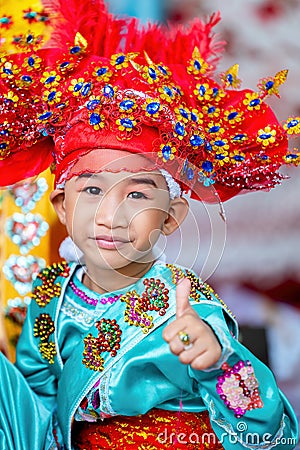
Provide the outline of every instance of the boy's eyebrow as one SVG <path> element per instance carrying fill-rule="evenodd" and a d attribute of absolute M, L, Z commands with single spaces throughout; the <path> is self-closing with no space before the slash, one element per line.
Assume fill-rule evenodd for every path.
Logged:
<path fill-rule="evenodd" d="M 131 178 L 128 180 L 129 184 L 145 184 L 150 185 L 156 188 L 158 187 L 154 180 L 151 178 L 147 177 L 139 178 L 141 177 L 137 177 L 135 178 Z M 82 178 L 87 178 L 96 177 L 94 176 L 98 174 L 86 172 L 79 175 L 76 179 L 76 181 Z"/>
<path fill-rule="evenodd" d="M 146 177 L 142 178 L 130 178 L 129 183 L 132 184 L 143 184 L 152 185 L 153 187 L 157 188 L 157 185 L 153 179 Z"/>

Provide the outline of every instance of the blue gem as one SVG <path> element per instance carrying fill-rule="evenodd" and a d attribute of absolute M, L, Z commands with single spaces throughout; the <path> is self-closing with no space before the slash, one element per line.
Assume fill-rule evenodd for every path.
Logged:
<path fill-rule="evenodd" d="M 201 70 L 201 64 L 198 60 L 194 60 L 194 68 L 197 70 Z"/>
<path fill-rule="evenodd" d="M 7 68 L 3 68 L 3 72 L 6 74 L 11 75 L 13 74 L 12 70 Z"/>
<path fill-rule="evenodd" d="M 34 41 L 34 39 L 33 35 L 29 34 L 26 39 L 26 41 L 29 45 L 30 44 Z"/>
<path fill-rule="evenodd" d="M 198 90 L 198 91 L 200 95 L 200 96 L 204 96 L 206 92 L 206 89 L 204 85 L 201 85 Z"/>
<path fill-rule="evenodd" d="M 299 158 L 298 157 L 298 155 L 296 154 L 288 154 L 287 156 L 286 154 L 286 159 L 291 159 L 291 160 Z"/>
<path fill-rule="evenodd" d="M 184 136 L 185 132 L 185 129 L 183 125 L 179 122 L 177 122 L 175 126 L 175 131 L 178 135 L 183 136 Z"/>
<path fill-rule="evenodd" d="M 49 101 L 53 101 L 54 100 L 56 96 L 56 92 L 54 91 L 52 91 L 48 96 L 47 100 Z"/>
<path fill-rule="evenodd" d="M 234 111 L 235 112 L 230 112 L 232 113 L 228 114 L 228 120 L 232 120 L 236 118 L 238 116 L 238 112 Z"/>
<path fill-rule="evenodd" d="M 232 141 L 241 141 L 245 139 L 246 137 L 246 135 L 244 134 L 239 134 L 235 135 L 232 139 Z"/>
<path fill-rule="evenodd" d="M 195 122 L 198 122 L 198 118 L 197 114 L 196 114 L 192 112 L 191 113 L 191 120 Z"/>
<path fill-rule="evenodd" d="M 159 65 L 158 64 L 158 68 L 163 74 L 164 75 L 166 76 L 167 75 L 167 71 L 163 66 Z"/>
<path fill-rule="evenodd" d="M 194 177 L 194 173 L 193 169 L 189 167 L 187 170 L 187 176 L 188 180 L 192 180 Z"/>
<path fill-rule="evenodd" d="M 244 157 L 241 155 L 235 155 L 233 159 L 239 162 L 240 162 L 244 160 Z"/>
<path fill-rule="evenodd" d="M 268 155 L 264 154 L 265 155 L 261 155 L 260 158 L 262 160 L 268 160 L 269 159 Z"/>
<path fill-rule="evenodd" d="M 62 108 L 66 107 L 66 103 L 62 102 L 63 103 L 60 103 L 55 106 L 57 110 L 58 109 L 64 109 Z"/>
<path fill-rule="evenodd" d="M 160 107 L 160 103 L 158 102 L 152 102 L 147 105 L 146 109 L 149 114 L 155 114 L 159 111 Z"/>
<path fill-rule="evenodd" d="M 102 120 L 101 119 L 100 115 L 96 113 L 92 113 L 90 116 L 89 121 L 92 126 L 94 126 L 100 124 Z"/>
<path fill-rule="evenodd" d="M 71 54 L 75 54 L 80 52 L 81 51 L 81 47 L 79 46 L 75 46 L 71 48 L 70 51 Z"/>
<path fill-rule="evenodd" d="M 60 67 L 60 69 L 64 70 L 65 69 L 69 66 L 70 62 L 68 61 L 64 61 L 66 62 L 61 63 L 59 67 Z"/>
<path fill-rule="evenodd" d="M 46 112 L 39 116 L 38 119 L 42 121 L 45 120 L 49 119 L 52 115 L 52 112 L 48 111 L 49 112 Z"/>
<path fill-rule="evenodd" d="M 233 82 L 233 75 L 230 73 L 229 73 L 226 78 L 227 78 L 227 82 L 228 81 L 231 86 Z"/>
<path fill-rule="evenodd" d="M 83 82 L 78 82 L 80 83 L 76 83 L 74 86 L 74 92 L 78 92 L 82 89 L 83 85 Z"/>
<path fill-rule="evenodd" d="M 210 152 L 211 150 L 212 152 L 212 148 L 213 149 L 211 144 L 209 143 L 211 142 L 206 142 L 205 145 L 205 149 Z"/>
<path fill-rule="evenodd" d="M 103 89 L 103 93 L 105 97 L 112 98 L 114 95 L 114 91 L 113 87 L 109 85 L 105 85 Z"/>
<path fill-rule="evenodd" d="M 202 164 L 203 171 L 204 169 L 207 172 L 211 172 L 213 169 L 213 164 L 209 161 L 204 161 Z"/>
<path fill-rule="evenodd" d="M 173 93 L 171 89 L 169 87 L 165 86 L 164 85 L 164 89 L 163 87 L 165 93 L 170 97 L 173 97 Z"/>
<path fill-rule="evenodd" d="M 266 81 L 265 88 L 268 90 L 272 89 L 273 85 L 274 87 L 274 82 L 270 80 L 267 82 Z"/>
<path fill-rule="evenodd" d="M 216 111 L 216 107 L 212 106 L 208 108 L 208 114 L 212 114 Z"/>
<path fill-rule="evenodd" d="M 87 109 L 92 110 L 93 110 L 100 104 L 100 100 L 96 99 L 89 101 L 86 106 L 87 106 Z"/>
<path fill-rule="evenodd" d="M 168 161 L 172 153 L 171 147 L 169 145 L 165 145 L 162 149 L 162 153 L 164 158 Z"/>
<path fill-rule="evenodd" d="M 125 55 L 120 55 L 116 60 L 116 65 L 120 65 L 120 64 L 124 63 L 125 59 Z"/>
<path fill-rule="evenodd" d="M 7 148 L 7 143 L 4 142 L 0 144 L 0 149 L 2 150 Z"/>
<path fill-rule="evenodd" d="M 213 87 L 213 96 L 216 97 L 218 95 L 219 91 L 219 89 L 215 87 L 214 89 Z"/>
<path fill-rule="evenodd" d="M 215 146 L 219 147 L 223 147 L 225 144 L 225 142 L 221 140 L 216 140 L 214 143 Z"/>
<path fill-rule="evenodd" d="M 179 109 L 181 116 L 185 118 L 186 119 L 190 118 L 189 117 L 188 113 L 185 109 L 181 108 L 179 108 Z"/>
<path fill-rule="evenodd" d="M 52 83 L 56 80 L 56 76 L 51 76 L 47 78 L 44 82 L 44 84 L 48 84 Z"/>
<path fill-rule="evenodd" d="M 92 85 L 91 83 L 86 83 L 83 87 L 81 91 L 82 96 L 86 96 L 90 93 Z"/>
<path fill-rule="evenodd" d="M 290 128 L 292 128 L 298 125 L 299 124 L 299 120 L 295 119 L 291 120 L 291 121 L 287 123 L 287 127 Z"/>
<path fill-rule="evenodd" d="M 96 72 L 98 76 L 101 76 L 105 74 L 106 72 L 107 74 L 108 69 L 104 67 L 103 68 L 99 68 Z"/>
<path fill-rule="evenodd" d="M 252 100 L 251 100 L 249 104 L 251 107 L 254 107 L 260 104 L 261 102 L 261 100 L 257 98 Z"/>
<path fill-rule="evenodd" d="M 264 139 L 262 140 L 268 139 L 272 137 L 272 134 L 268 133 L 265 133 L 258 136 L 262 139 Z"/>
<path fill-rule="evenodd" d="M 132 129 L 133 127 L 133 122 L 128 118 L 122 118 L 120 121 L 121 125 L 124 127 L 128 129 Z"/>
<path fill-rule="evenodd" d="M 193 135 L 192 137 L 191 135 L 190 142 L 192 146 L 200 146 L 204 144 L 204 139 L 200 137 L 202 136 L 197 135 Z"/>
<path fill-rule="evenodd" d="M 216 126 L 212 126 L 208 131 L 211 133 L 215 133 L 219 131 L 220 130 L 220 126 L 214 125 Z"/>
<path fill-rule="evenodd" d="M 125 100 L 120 103 L 120 108 L 125 111 L 126 111 L 132 108 L 134 105 L 135 104 L 134 101 L 130 100 Z"/>
<path fill-rule="evenodd" d="M 156 71 L 152 68 L 151 67 L 148 69 L 148 73 L 150 77 L 154 80 L 156 80 L 157 79 L 157 75 Z"/>
<path fill-rule="evenodd" d="M 27 83 L 31 83 L 32 82 L 32 78 L 30 76 L 26 75 L 25 75 L 21 77 L 22 80 Z"/>
<path fill-rule="evenodd" d="M 33 57 L 29 57 L 27 61 L 29 66 L 33 67 L 35 63 L 35 61 Z"/>
<path fill-rule="evenodd" d="M 215 159 L 219 160 L 223 160 L 225 157 L 225 155 L 221 154 L 216 154 Z"/>
<path fill-rule="evenodd" d="M 0 135 L 4 135 L 5 136 L 9 135 L 9 131 L 4 129 L 5 130 L 0 130 Z"/>

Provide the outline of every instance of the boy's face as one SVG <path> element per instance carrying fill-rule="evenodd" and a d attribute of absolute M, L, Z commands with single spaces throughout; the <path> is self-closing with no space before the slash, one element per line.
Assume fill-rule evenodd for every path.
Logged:
<path fill-rule="evenodd" d="M 119 269 L 136 262 L 145 263 L 153 260 L 152 248 L 162 232 L 168 235 L 178 226 L 172 204 L 183 200 L 180 199 L 171 200 L 165 179 L 158 171 L 140 171 L 135 173 L 123 171 L 115 173 L 109 172 L 109 167 L 105 167 L 105 171 L 94 173 L 83 172 L 79 175 L 75 175 L 66 183 L 60 208 L 56 209 L 62 222 L 66 225 L 68 233 L 83 253 L 87 267 Z M 136 161 L 138 155 L 132 155 Z"/>

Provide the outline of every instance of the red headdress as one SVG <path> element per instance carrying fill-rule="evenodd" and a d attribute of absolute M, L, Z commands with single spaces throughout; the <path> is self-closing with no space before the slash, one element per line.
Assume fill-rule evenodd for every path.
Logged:
<path fill-rule="evenodd" d="M 81 156 L 96 148 L 114 148 L 147 154 L 157 168 L 164 168 L 175 177 L 183 189 L 191 189 L 194 197 L 209 201 L 216 201 L 209 188 L 213 186 L 222 201 L 243 190 L 269 189 L 281 180 L 278 170 L 282 164 L 300 162 L 299 152 L 289 152 L 287 137 L 300 132 L 300 118 L 289 118 L 282 126 L 263 99 L 272 94 L 278 95 L 278 88 L 286 79 L 286 70 L 260 82 L 258 92 L 240 89 L 236 65 L 221 75 L 220 84 L 211 75 L 223 44 L 215 41 L 211 28 L 219 21 L 219 14 L 214 14 L 206 24 L 196 18 L 187 28 L 150 25 L 143 29 L 136 19 L 117 18 L 107 13 L 103 0 L 49 0 L 44 2 L 50 13 L 56 15 L 55 26 L 50 40 L 42 49 L 36 50 L 34 36 L 24 37 L 22 52 L 2 57 L 0 65 L 0 184 L 5 186 L 38 174 L 52 164 L 58 186 L 68 178 L 70 169 Z"/>

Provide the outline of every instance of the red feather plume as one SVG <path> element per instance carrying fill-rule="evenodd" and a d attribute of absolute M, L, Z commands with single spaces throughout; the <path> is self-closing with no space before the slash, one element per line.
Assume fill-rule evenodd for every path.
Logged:
<path fill-rule="evenodd" d="M 198 48 L 203 59 L 215 65 L 219 58 L 225 43 L 217 40 L 217 35 L 213 32 L 213 28 L 220 21 L 220 14 L 216 13 L 211 16 L 206 23 L 197 18 L 186 25 L 148 23 L 147 25 L 142 25 L 138 19 L 124 16 L 117 17 L 109 13 L 103 0 L 43 0 L 44 6 L 53 18 L 54 27 L 52 35 L 46 46 L 60 48 L 65 45 L 73 44 L 75 35 L 78 31 L 88 42 L 88 48 L 91 53 L 100 56 L 109 57 L 113 54 L 121 52 L 125 53 L 134 52 L 145 52 L 156 62 L 163 61 L 166 65 L 185 63 L 190 58 L 194 48 Z"/>

